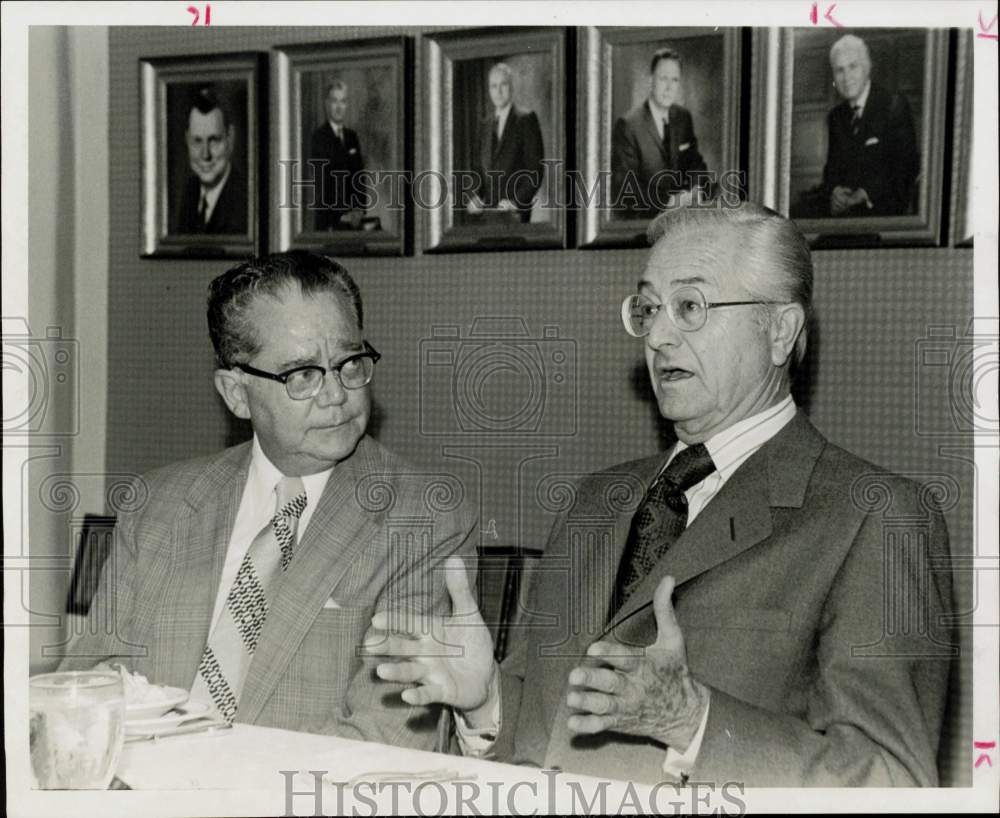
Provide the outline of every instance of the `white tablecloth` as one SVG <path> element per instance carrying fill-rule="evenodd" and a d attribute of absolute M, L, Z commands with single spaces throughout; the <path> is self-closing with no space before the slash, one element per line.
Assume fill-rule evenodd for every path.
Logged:
<path fill-rule="evenodd" d="M 230 730 L 126 744 L 116 776 L 134 790 L 202 790 L 210 800 L 212 791 L 258 791 L 263 814 L 422 814 L 520 814 L 671 811 L 670 802 L 678 798 L 672 787 L 651 788 L 645 785 L 599 779 L 325 736 L 238 724 Z"/>

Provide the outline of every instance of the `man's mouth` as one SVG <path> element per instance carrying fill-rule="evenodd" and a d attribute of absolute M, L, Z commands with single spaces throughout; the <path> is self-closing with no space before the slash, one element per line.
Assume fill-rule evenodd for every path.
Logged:
<path fill-rule="evenodd" d="M 659 367 L 657 370 L 658 379 L 662 382 L 672 382 L 684 380 L 693 377 L 692 371 L 677 367 Z"/>

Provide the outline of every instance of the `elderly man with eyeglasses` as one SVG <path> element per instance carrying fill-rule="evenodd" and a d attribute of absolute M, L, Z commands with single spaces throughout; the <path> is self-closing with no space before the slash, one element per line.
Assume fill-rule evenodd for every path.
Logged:
<path fill-rule="evenodd" d="M 209 285 L 208 324 L 217 360 L 214 384 L 232 414 L 253 424 L 253 440 L 218 454 L 155 470 L 133 486 L 136 509 L 117 520 L 115 551 L 107 564 L 85 635 L 69 647 L 63 668 L 115 661 L 156 683 L 190 689 L 192 697 L 213 706 L 227 720 L 430 749 L 437 743 L 440 707 L 422 705 L 385 707 L 385 686 L 373 682 L 373 663 L 357 651 L 377 610 L 444 615 L 451 611 L 441 564 L 448 556 L 472 553 L 476 520 L 461 507 L 461 491 L 454 487 L 450 499 L 428 489 L 447 486 L 448 476 L 416 472 L 366 434 L 371 406 L 370 385 L 379 353 L 365 340 L 361 295 L 349 272 L 334 260 L 297 250 L 237 265 Z M 99 625 L 99 617 L 110 608 L 118 612 L 112 634 Z"/>
<path fill-rule="evenodd" d="M 950 575 L 936 569 L 948 556 L 947 529 L 931 497 L 914 483 L 878 468 L 828 442 L 792 401 L 793 370 L 804 356 L 814 273 L 808 244 L 792 222 L 765 208 L 747 203 L 735 209 L 690 208 L 663 213 L 650 227 L 652 249 L 637 289 L 621 306 L 625 329 L 640 341 L 660 413 L 674 425 L 678 441 L 669 451 L 586 477 L 553 528 L 511 656 L 498 668 L 490 659 L 489 640 L 460 570 L 448 579 L 457 613 L 424 627 L 433 637 L 398 632 L 374 649 L 388 657 L 376 668 L 381 678 L 413 685 L 401 695 L 411 705 L 442 701 L 453 707 L 461 751 L 592 775 L 643 781 L 739 782 L 748 786 L 928 786 L 937 784 L 936 758 L 946 700 L 952 645 L 942 621 L 951 606 Z M 461 656 L 444 657 L 434 644 L 462 644 Z"/>

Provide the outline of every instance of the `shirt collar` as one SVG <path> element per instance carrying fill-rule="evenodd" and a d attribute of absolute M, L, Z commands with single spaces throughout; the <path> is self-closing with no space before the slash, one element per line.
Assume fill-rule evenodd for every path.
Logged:
<path fill-rule="evenodd" d="M 665 121 L 669 122 L 669 108 L 663 108 L 654 102 L 652 98 L 647 98 L 648 105 L 655 121 L 658 123 Z"/>
<path fill-rule="evenodd" d="M 866 84 L 863 90 L 855 102 L 851 104 L 851 108 L 859 108 L 858 112 L 859 116 L 863 115 L 871 87 L 871 81 L 869 80 Z"/>
<path fill-rule="evenodd" d="M 344 129 L 344 125 L 342 124 L 339 125 L 334 123 L 332 120 L 328 120 L 329 125 L 334 134 L 339 136 L 342 135 Z"/>
<path fill-rule="evenodd" d="M 253 438 L 251 460 L 248 475 L 248 485 L 257 504 L 273 508 L 273 493 L 280 480 L 285 476 L 269 459 L 263 451 L 255 434 Z M 334 467 L 323 471 L 301 477 L 307 498 L 307 506 L 314 507 L 321 496 Z"/>
<path fill-rule="evenodd" d="M 716 471 L 726 480 L 754 452 L 774 436 L 795 416 L 796 407 L 792 398 L 790 394 L 777 404 L 730 426 L 705 441 L 705 445 L 716 467 Z M 688 446 L 679 440 L 672 454 L 671 459 Z"/>

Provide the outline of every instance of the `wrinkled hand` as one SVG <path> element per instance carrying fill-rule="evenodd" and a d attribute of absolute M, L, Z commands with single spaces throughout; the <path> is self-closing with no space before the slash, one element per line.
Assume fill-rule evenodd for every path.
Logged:
<path fill-rule="evenodd" d="M 849 188 L 842 186 L 837 186 L 832 189 L 830 200 L 830 210 L 832 215 L 840 215 L 851 207 L 853 203 L 852 199 L 853 193 Z"/>
<path fill-rule="evenodd" d="M 446 617 L 438 616 L 423 617 L 413 622 L 415 626 L 409 633 L 389 632 L 367 636 L 363 647 L 367 655 L 391 657 L 396 660 L 379 664 L 375 671 L 380 679 L 415 685 L 402 691 L 402 699 L 412 705 L 442 703 L 467 711 L 481 707 L 487 701 L 490 681 L 495 669 L 492 639 L 479 611 L 469 585 L 464 564 L 460 558 L 452 556 L 445 563 L 446 583 L 452 602 L 452 614 Z M 372 627 L 386 632 L 395 618 L 391 613 L 382 611 L 372 617 Z"/>
<path fill-rule="evenodd" d="M 708 689 L 689 674 L 683 635 L 677 622 L 671 601 L 675 581 L 669 575 L 661 581 L 654 596 L 654 611 L 658 631 L 656 641 L 645 649 L 608 641 L 594 642 L 587 651 L 588 657 L 600 664 L 573 668 L 569 676 L 569 684 L 580 689 L 571 689 L 566 699 L 569 706 L 584 712 L 569 716 L 568 725 L 573 732 L 590 734 L 610 730 L 653 738 L 681 751 L 686 749 L 697 732 L 708 703 Z"/>
<path fill-rule="evenodd" d="M 484 204 L 482 200 L 478 195 L 473 193 L 466 206 L 467 212 L 471 215 L 477 215 L 483 212 Z"/>
<path fill-rule="evenodd" d="M 861 188 L 858 188 L 850 195 L 849 200 L 850 206 L 854 206 L 864 204 L 870 210 L 873 206 L 873 205 L 865 189 Z"/>

